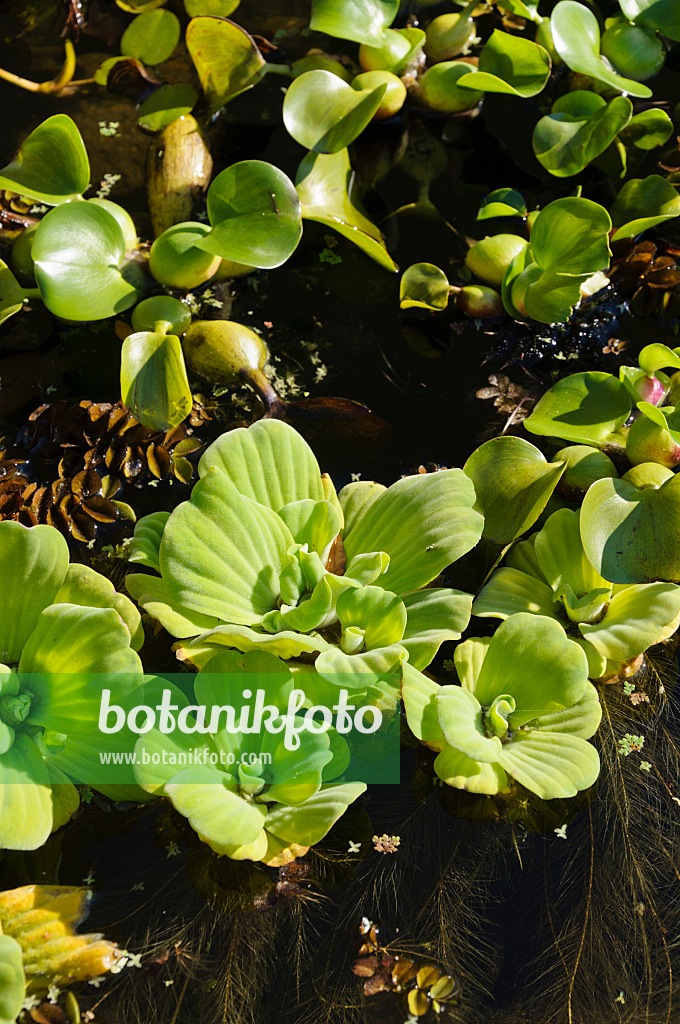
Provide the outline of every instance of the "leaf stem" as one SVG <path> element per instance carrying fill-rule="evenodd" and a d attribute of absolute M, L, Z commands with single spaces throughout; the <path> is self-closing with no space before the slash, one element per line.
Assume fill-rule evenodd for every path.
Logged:
<path fill-rule="evenodd" d="M 47 94 L 57 93 L 72 81 L 76 65 L 76 58 L 73 43 L 69 40 L 65 40 L 65 59 L 60 72 L 54 79 L 46 82 L 38 83 L 26 79 L 0 68 L 0 78 L 28 91 Z"/>

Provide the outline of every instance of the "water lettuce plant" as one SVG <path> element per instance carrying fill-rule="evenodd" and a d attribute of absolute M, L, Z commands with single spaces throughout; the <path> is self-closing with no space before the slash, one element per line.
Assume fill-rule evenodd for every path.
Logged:
<path fill-rule="evenodd" d="M 627 662 L 632 662 L 649 647 L 671 636 L 680 622 L 680 587 L 672 583 L 611 584 L 596 571 L 586 557 L 581 536 L 579 511 L 562 509 L 551 514 L 541 530 L 514 546 L 505 558 L 503 566 L 495 571 L 476 597 L 472 609 L 474 615 L 504 619 L 521 612 L 551 617 L 562 624 L 570 638 L 582 648 L 588 660 L 588 674 L 593 679 L 617 676 Z"/>
<path fill-rule="evenodd" d="M 570 797 L 594 784 L 600 768 L 598 752 L 587 740 L 596 732 L 602 715 L 596 689 L 587 679 L 587 661 L 583 650 L 566 636 L 561 624 L 546 616 L 521 613 L 509 616 L 491 637 L 469 639 L 455 648 L 454 661 L 461 685 L 441 685 L 422 675 L 406 675 L 402 694 L 408 723 L 414 735 L 437 754 L 433 767 L 439 779 L 452 787 L 490 796 L 509 790 L 513 780 L 545 800 Z"/>
<path fill-rule="evenodd" d="M 165 796 L 215 853 L 237 860 L 249 859 L 279 865 L 306 853 L 308 848 L 321 840 L 349 805 L 367 789 L 364 783 L 337 781 L 347 767 L 350 752 L 345 739 L 333 730 L 301 733 L 298 749 L 288 749 L 280 732 L 230 732 L 224 719 L 224 726 L 197 741 L 197 736 L 176 731 L 170 736 L 154 728 L 139 739 L 137 748 L 146 751 L 147 763 L 135 766 L 135 776 L 142 789 L 155 796 Z M 222 650 L 194 680 L 193 697 L 197 705 L 207 708 L 206 717 L 223 706 L 242 707 L 244 685 L 263 692 L 265 705 L 280 709 L 280 715 L 271 720 L 274 728 L 284 727 L 288 698 L 295 684 L 292 671 L 282 660 L 266 652 L 241 653 Z M 189 706 L 189 701 L 176 691 L 174 702 L 180 709 Z M 189 767 L 181 767 L 183 754 Z"/>
<path fill-rule="evenodd" d="M 458 638 L 468 622 L 471 595 L 441 587 L 428 587 L 445 567 L 474 547 L 481 535 L 483 519 L 473 508 L 475 497 L 472 482 L 458 469 L 403 478 L 388 488 L 367 481 L 348 484 L 337 496 L 329 478 L 322 475 L 312 451 L 294 429 L 280 421 L 269 419 L 224 434 L 206 450 L 199 464 L 199 479 L 190 498 L 171 513 L 155 513 L 137 522 L 130 557 L 159 575 L 135 574 L 127 577 L 128 592 L 178 640 L 178 656 L 201 666 L 222 647 L 269 652 L 285 659 L 313 660 L 316 673 L 328 682 L 366 691 L 394 706 L 403 664 L 425 669 L 444 640 Z"/>
<path fill-rule="evenodd" d="M 12 1024 L 18 1016 L 26 996 L 45 996 L 51 987 L 62 988 L 77 982 L 98 977 L 110 970 L 121 956 L 121 950 L 98 934 L 77 934 L 76 929 L 87 915 L 92 892 L 81 886 L 43 885 L 32 884 L 0 892 L 0 1021 L 4 1024 Z"/>
<path fill-rule="evenodd" d="M 89 782 L 114 794 L 128 791 L 107 786 L 111 776 L 98 763 L 101 740 L 96 731 L 99 709 L 99 689 L 90 682 L 94 673 L 116 674 L 121 695 L 129 694 L 142 684 L 141 665 L 136 651 L 144 640 L 138 611 L 124 595 L 117 594 L 110 582 L 85 565 L 69 564 L 68 546 L 59 532 L 51 526 L 26 527 L 12 520 L 0 522 L 0 569 L 3 577 L 2 620 L 0 627 L 0 848 L 34 850 L 79 807 L 79 795 L 69 776 L 81 782 L 84 765 Z"/>

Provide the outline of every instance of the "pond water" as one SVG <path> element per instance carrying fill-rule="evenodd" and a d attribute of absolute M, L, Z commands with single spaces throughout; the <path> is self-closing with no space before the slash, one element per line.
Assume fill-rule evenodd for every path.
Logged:
<path fill-rule="evenodd" d="M 93 793 L 74 821 L 35 852 L 4 852 L 0 861 L 2 889 L 35 882 L 93 886 L 94 896 L 87 927 L 142 955 L 143 966 L 77 992 L 83 1019 L 122 1024 L 194 1022 L 230 1024 L 401 1022 L 410 1011 L 393 993 L 364 997 L 352 967 L 362 945 L 361 918 L 380 923 L 379 944 L 417 965 L 436 962 L 460 984 L 460 996 L 440 1017 L 470 1024 L 596 1024 L 680 1021 L 680 1002 L 675 995 L 680 929 L 680 836 L 676 800 L 680 743 L 674 687 L 677 668 L 668 649 L 651 658 L 645 679 L 654 700 L 640 713 L 620 691 L 608 695 L 599 746 L 608 767 L 594 793 L 576 802 L 553 801 L 507 820 L 476 801 L 433 792 L 432 756 L 411 741 L 403 753 L 400 786 L 375 786 L 307 857 L 309 875 L 294 886 L 272 869 L 215 857 L 168 804 L 120 807 Z M 613 291 L 599 296 L 563 328 L 466 320 L 454 312 L 399 311 L 397 282 L 347 242 L 312 224 L 294 258 L 275 272 L 260 271 L 220 287 L 220 314 L 258 330 L 267 341 L 281 398 L 345 397 L 364 404 L 392 428 L 374 445 L 358 425 L 348 430 L 320 417 L 294 419 L 340 487 L 355 474 L 387 484 L 420 467 L 460 466 L 479 443 L 501 432 L 510 414 L 475 396 L 493 374 L 503 374 L 532 400 L 566 370 L 613 369 L 653 341 L 675 346 L 677 325 L 631 315 Z M 572 180 L 550 178 L 531 155 L 530 133 L 541 104 L 491 95 L 480 117 L 446 119 L 415 111 L 363 133 L 353 158 L 368 215 L 384 229 L 390 251 L 402 269 L 422 259 L 447 269 L 463 262 L 467 237 L 479 237 L 476 210 L 486 192 L 511 184 L 539 205 L 573 192 Z M 113 323 L 59 326 L 36 304 L 0 330 L 0 420 L 3 434 L 11 437 L 42 402 L 115 402 L 119 395 L 120 340 Z M 0 161 L 6 163 L 30 130 L 54 112 L 73 117 L 91 156 L 92 194 L 111 181 L 109 197 L 129 210 L 142 237 L 152 236 L 144 189 L 144 160 L 152 137 L 138 129 L 134 102 L 88 84 L 70 96 L 35 96 L 0 81 L 3 126 Z M 242 159 L 271 160 L 292 176 L 303 152 L 281 126 L 282 78 L 271 74 L 262 86 L 234 100 L 208 132 L 217 168 Z M 29 78 L 48 79 L 60 66 L 62 9 L 58 3 L 4 0 L 0 67 Z M 309 4 L 301 0 L 243 0 L 233 18 L 252 33 L 277 40 L 291 60 L 307 51 Z M 93 31 L 78 40 L 78 78 L 89 78 L 104 59 L 118 53 L 120 10 L 105 0 L 91 0 Z M 229 425 L 250 419 L 258 405 L 245 388 L 217 397 L 219 411 L 196 431 L 208 442 Z M 140 514 L 173 506 L 189 494 L 186 486 L 129 487 L 119 496 Z M 124 567 L 99 552 L 132 533 L 130 525 L 103 530 L 93 550 L 73 542 L 73 556 L 121 581 Z M 617 736 L 638 726 L 647 715 L 652 779 L 617 755 Z M 146 668 L 159 671 L 176 666 L 165 636 L 148 641 Z M 585 172 L 589 197 L 609 206 L 618 185 L 596 171 Z M 680 98 L 677 73 L 666 68 L 653 87 L 669 111 Z M 191 63 L 182 45 L 162 69 L 170 81 L 192 81 Z M 400 836 L 397 854 L 375 854 L 372 835 Z M 407 210 L 431 176 L 430 199 L 439 212 Z M 657 170 L 656 151 L 635 170 L 640 177 Z M 466 565 L 448 582 L 465 588 Z M 445 678 L 446 645 L 435 665 Z M 348 857 L 349 844 L 361 843 L 361 857 Z M 674 221 L 663 236 L 678 242 Z"/>

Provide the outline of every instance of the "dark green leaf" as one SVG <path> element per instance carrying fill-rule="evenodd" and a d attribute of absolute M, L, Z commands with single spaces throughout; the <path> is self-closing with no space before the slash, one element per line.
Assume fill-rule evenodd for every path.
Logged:
<path fill-rule="evenodd" d="M 541 164 L 552 174 L 559 177 L 572 176 L 579 173 L 610 146 L 619 133 L 630 121 L 633 109 L 631 101 L 624 97 L 616 97 L 608 104 L 601 106 L 592 113 L 578 116 L 555 109 L 536 124 L 532 138 L 534 153 Z"/>
<path fill-rule="evenodd" d="M 411 265 L 403 274 L 400 285 L 400 308 L 408 308 L 414 306 L 437 310 L 441 310 L 447 307 L 450 291 L 450 284 L 443 271 L 434 265 L 425 263 Z"/>
<path fill-rule="evenodd" d="M 159 9 L 140 14 L 132 21 L 121 38 L 121 54 L 132 57 L 150 65 L 157 65 L 169 58 L 179 42 L 180 32 L 180 24 L 178 18 L 170 11 Z"/>
<path fill-rule="evenodd" d="M 651 175 L 643 179 L 630 179 L 622 188 L 616 198 L 611 211 L 612 219 L 615 229 L 614 238 L 618 238 L 634 236 L 662 222 L 676 218 L 680 213 L 680 197 L 676 189 L 660 175 Z"/>

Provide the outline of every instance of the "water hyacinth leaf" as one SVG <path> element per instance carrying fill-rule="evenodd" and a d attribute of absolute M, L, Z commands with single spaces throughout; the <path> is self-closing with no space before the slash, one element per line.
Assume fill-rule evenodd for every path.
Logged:
<path fill-rule="evenodd" d="M 650 150 L 666 143 L 673 133 L 673 122 L 666 112 L 657 108 L 650 108 L 637 114 L 632 118 L 621 139 L 627 144 L 631 144 L 641 150 Z"/>
<path fill-rule="evenodd" d="M 476 498 L 474 508 L 484 516 L 483 537 L 496 544 L 505 545 L 513 541 L 535 523 L 547 503 L 566 467 L 566 463 L 549 463 L 537 448 L 522 438 L 504 436 L 488 440 L 470 456 L 463 469 L 474 485 Z"/>
<path fill-rule="evenodd" d="M 190 502 L 184 502 L 174 510 L 165 527 L 160 549 L 161 569 L 172 598 L 191 611 L 236 624 L 253 625 L 260 621 L 265 613 L 275 607 L 279 596 L 279 576 L 289 561 L 288 550 L 293 544 L 292 536 L 276 513 L 242 496 L 224 473 L 214 468 L 195 485 Z"/>
<path fill-rule="evenodd" d="M 338 4 L 336 0 L 313 0 L 310 27 L 313 31 L 321 32 L 334 37 L 379 47 L 385 29 L 389 27 L 396 16 L 399 6 L 399 0 L 350 0 L 346 3 Z"/>
<path fill-rule="evenodd" d="M 121 39 L 121 54 L 135 58 L 148 65 L 157 65 L 169 58 L 179 42 L 180 32 L 180 24 L 177 16 L 168 10 L 160 9 L 141 13 L 129 24 Z"/>
<path fill-rule="evenodd" d="M 234 97 L 253 86 L 262 76 L 266 63 L 255 42 L 247 32 L 232 22 L 219 17 L 203 16 L 191 20 L 186 31 L 185 40 L 187 48 L 195 66 L 200 83 L 209 105 L 210 113 L 214 113 Z"/>
<path fill-rule="evenodd" d="M 197 243 L 196 247 L 231 260 L 260 268 L 271 269 L 282 265 L 297 247 L 302 233 L 301 206 L 294 185 L 284 173 L 274 166 L 263 161 L 249 160 L 237 163 L 221 172 L 210 185 L 207 197 L 207 209 L 212 230 Z"/>
<path fill-rule="evenodd" d="M 404 477 L 390 487 L 369 507 L 344 542 L 348 560 L 363 552 L 384 551 L 391 559 L 386 572 L 379 579 L 379 585 L 399 595 L 426 586 L 446 567 L 475 546 L 482 534 L 483 518 L 474 508 L 475 495 L 472 483 L 462 470 L 455 469 Z"/>
<path fill-rule="evenodd" d="M 511 694 L 516 704 L 515 714 L 526 722 L 528 714 L 532 717 L 573 705 L 584 695 L 587 681 L 587 662 L 584 652 L 567 637 L 561 625 L 552 618 L 521 613 L 504 620 L 494 634 L 488 646 L 475 683 L 474 694 L 481 705 L 488 706 L 498 697 L 504 694 Z"/>
<path fill-rule="evenodd" d="M 640 490 L 625 480 L 597 480 L 588 491 L 582 505 L 580 525 L 583 544 L 588 559 L 603 577 L 615 584 L 649 583 L 659 581 L 680 582 L 680 553 L 676 545 L 668 542 L 668 538 L 676 536 L 680 528 L 680 477 L 674 476 L 657 489 L 650 487 Z"/>
<path fill-rule="evenodd" d="M 293 81 L 287 90 L 283 105 L 283 120 L 288 133 L 301 145 L 310 150 L 325 154 L 334 154 L 344 149 L 355 140 L 372 119 L 384 96 L 386 85 L 380 85 L 373 89 L 359 90 L 355 89 L 330 72 L 322 70 L 312 70 L 301 75 Z"/>
<path fill-rule="evenodd" d="M 628 20 L 633 21 L 637 24 L 646 26 L 657 31 L 675 41 L 680 43 L 680 11 L 675 0 L 619 0 L 621 9 Z"/>
<path fill-rule="evenodd" d="M 302 206 L 302 217 L 322 224 L 333 229 L 356 245 L 381 266 L 392 272 L 397 272 L 398 268 L 387 251 L 382 233 L 351 201 L 353 174 L 347 148 L 338 153 L 329 155 L 311 153 L 303 159 L 298 169 L 295 184 Z"/>
<path fill-rule="evenodd" d="M 0 663 L 16 664 L 44 609 L 51 605 L 59 591 L 67 572 L 69 561 L 68 548 L 65 540 L 54 528 L 44 525 L 28 528 L 14 521 L 6 520 L 0 524 L 0 554 L 3 570 L 3 585 L 0 597 Z"/>
<path fill-rule="evenodd" d="M 521 0 L 505 0 L 497 5 L 504 10 L 519 17 L 526 18 L 540 23 L 542 19 L 538 13 L 538 0 L 526 4 Z"/>
<path fill-rule="evenodd" d="M 631 101 L 624 97 L 616 97 L 609 103 L 588 114 L 574 115 L 558 109 L 556 103 L 550 114 L 541 118 L 536 125 L 532 137 L 532 144 L 535 156 L 544 168 L 557 177 L 572 176 L 580 172 L 593 160 L 603 153 L 631 120 L 633 108 Z"/>
<path fill-rule="evenodd" d="M 240 0 L 184 0 L 184 5 L 186 12 L 190 18 L 207 15 L 228 18 L 239 6 Z"/>
<path fill-rule="evenodd" d="M 53 829 L 53 817 L 52 794 L 46 765 L 36 746 L 26 733 L 19 733 L 10 749 L 5 752 L 0 759 L 0 846 L 4 849 L 32 850 L 43 846 Z"/>
<path fill-rule="evenodd" d="M 497 217 L 516 216 L 525 217 L 527 213 L 527 206 L 523 196 L 516 190 L 509 188 L 502 188 L 493 191 L 486 196 L 477 215 L 477 220 L 483 220 Z"/>
<path fill-rule="evenodd" d="M 526 98 L 534 96 L 541 92 L 550 76 L 551 62 L 548 52 L 538 43 L 495 29 L 480 53 L 477 73 L 470 73 L 460 78 L 457 84 L 462 88 L 468 88 L 478 91 L 509 94 Z"/>
<path fill-rule="evenodd" d="M 78 321 L 103 319 L 125 310 L 135 303 L 138 292 L 129 274 L 122 268 L 126 250 L 126 237 L 116 218 L 103 206 L 89 202 L 78 202 L 55 208 L 43 218 L 36 232 L 32 249 L 36 278 L 45 304 L 52 313 L 65 319 Z"/>
<path fill-rule="evenodd" d="M 553 10 L 550 21 L 554 45 L 560 57 L 571 70 L 588 76 L 618 91 L 640 98 L 650 98 L 653 92 L 645 85 L 617 74 L 607 66 L 600 55 L 600 31 L 596 16 L 589 8 L 575 0 L 560 0 Z"/>
<path fill-rule="evenodd" d="M 543 270 L 566 275 L 590 274 L 608 267 L 610 255 L 606 237 L 611 228 L 611 220 L 606 210 L 598 204 L 583 198 L 568 197 L 550 202 L 540 213 L 533 224 L 531 236 L 531 249 L 534 259 Z"/>
<path fill-rule="evenodd" d="M 521 784 L 543 799 L 562 799 L 571 797 L 594 784 L 599 774 L 600 767 L 599 756 L 595 747 L 582 738 L 568 734 L 533 730 L 525 733 L 518 733 L 510 744 L 503 747 L 498 758 L 500 765 Z"/>
<path fill-rule="evenodd" d="M 224 433 L 206 449 L 199 463 L 199 477 L 204 477 L 213 467 L 225 474 L 241 494 L 276 512 L 291 503 L 310 498 L 315 502 L 323 501 L 325 496 L 320 469 L 311 448 L 295 430 L 283 421 L 274 419 L 261 419 L 248 428 L 239 428 Z M 254 465 L 258 465 L 258 473 L 251 472 Z"/>
<path fill-rule="evenodd" d="M 154 10 L 164 5 L 168 0 L 116 0 L 116 4 L 123 10 L 129 13 L 137 15 L 144 12 Z"/>
<path fill-rule="evenodd" d="M 150 429 L 164 431 L 179 425 L 191 411 L 193 399 L 188 381 L 180 340 L 177 336 L 146 332 L 130 334 L 124 341 L 121 351 L 121 394 L 124 404 L 142 424 Z"/>
<path fill-rule="evenodd" d="M 138 111 L 138 123 L 141 127 L 150 131 L 160 131 L 177 119 L 191 112 L 198 99 L 198 93 L 191 85 L 185 84 L 169 85 L 165 84 L 153 92 L 141 104 Z"/>
<path fill-rule="evenodd" d="M 619 192 L 611 208 L 612 221 L 615 228 L 614 239 L 635 236 L 667 220 L 671 220 L 680 215 L 680 197 L 676 189 L 664 178 L 659 175 L 654 174 L 642 179 L 632 179 L 625 183 Z"/>
<path fill-rule="evenodd" d="M 8 935 L 0 934 L 0 1024 L 13 1024 L 21 1011 L 26 991 L 26 980 L 23 967 L 22 950 L 16 940 Z"/>
<path fill-rule="evenodd" d="M 278 838 L 290 843 L 309 846 L 320 841 L 345 811 L 367 788 L 362 782 L 324 785 L 319 792 L 298 807 L 276 804 L 267 812 L 266 829 Z"/>
<path fill-rule="evenodd" d="M 660 343 L 654 343 L 644 347 L 641 351 L 638 358 L 640 369 L 650 376 L 655 374 L 659 369 L 672 367 L 680 370 L 680 356 L 677 351 L 672 350 L 667 346 Z"/>
<path fill-rule="evenodd" d="M 544 436 L 561 438 L 573 443 L 592 444 L 597 447 L 603 447 L 608 444 L 621 444 L 625 440 L 620 430 L 630 414 L 631 400 L 625 387 L 612 375 L 597 371 L 589 371 L 569 376 L 558 382 L 541 398 L 524 424 L 529 432 Z"/>
<path fill-rule="evenodd" d="M 23 143 L 15 159 L 0 171 L 0 188 L 15 192 L 41 203 L 54 206 L 77 199 L 89 186 L 90 168 L 84 142 L 74 121 L 66 114 L 57 114 L 47 119 L 34 130 Z"/>
<path fill-rule="evenodd" d="M 540 322 L 551 324 L 566 321 L 571 314 L 573 308 L 581 297 L 580 285 L 587 279 L 586 274 L 580 277 L 552 272 L 543 272 L 536 266 L 534 273 L 526 282 L 527 287 L 523 293 L 522 300 L 525 314 Z"/>
<path fill-rule="evenodd" d="M 449 296 L 451 288 L 448 279 L 441 269 L 429 263 L 412 264 L 404 273 L 400 283 L 400 308 L 408 308 L 413 306 L 435 310 L 443 310 L 448 304 Z"/>
<path fill-rule="evenodd" d="M 661 640 L 675 622 L 680 613 L 680 587 L 666 582 L 627 587 L 613 596 L 603 620 L 598 623 L 581 623 L 579 627 L 582 634 L 602 654 L 613 661 L 627 661 Z"/>
<path fill-rule="evenodd" d="M 24 292 L 8 266 L 0 259 L 0 325 L 22 309 L 24 296 Z"/>

